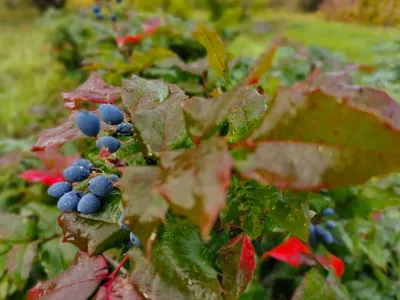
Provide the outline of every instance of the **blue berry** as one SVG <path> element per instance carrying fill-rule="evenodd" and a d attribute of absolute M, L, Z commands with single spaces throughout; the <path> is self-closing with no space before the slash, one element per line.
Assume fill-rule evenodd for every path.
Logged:
<path fill-rule="evenodd" d="M 124 217 L 123 214 L 124 213 L 122 213 L 119 219 L 118 224 L 119 225 L 121 229 L 125 230 L 129 230 L 128 226 L 122 222 Z"/>
<path fill-rule="evenodd" d="M 65 179 L 71 182 L 80 182 L 86 179 L 90 176 L 90 172 L 85 168 L 81 166 L 71 166 L 63 171 L 63 175 Z"/>
<path fill-rule="evenodd" d="M 326 223 L 326 227 L 329 229 L 334 229 L 336 227 L 336 223 L 335 222 L 331 220 L 327 220 Z"/>
<path fill-rule="evenodd" d="M 117 15 L 115 13 L 111 13 L 110 15 L 110 19 L 112 22 L 116 22 L 117 20 Z"/>
<path fill-rule="evenodd" d="M 114 174 L 110 174 L 110 177 L 113 182 L 116 182 L 120 180 L 120 177 L 118 175 Z"/>
<path fill-rule="evenodd" d="M 89 160 L 85 159 L 80 159 L 76 160 L 73 164 L 73 166 L 81 166 L 85 168 L 90 171 L 93 167 L 92 163 Z"/>
<path fill-rule="evenodd" d="M 315 230 L 315 226 L 314 224 L 310 224 L 309 231 L 309 241 L 311 245 L 316 245 L 317 243 L 317 239 Z"/>
<path fill-rule="evenodd" d="M 96 13 L 95 15 L 96 19 L 101 20 L 103 19 L 103 15 L 100 13 Z"/>
<path fill-rule="evenodd" d="M 123 122 L 125 123 L 118 124 L 116 127 L 116 131 L 117 135 L 124 136 L 129 136 L 133 135 L 132 128 L 133 130 L 133 126 L 131 124 L 127 123 Z"/>
<path fill-rule="evenodd" d="M 78 212 L 85 214 L 90 214 L 94 213 L 98 211 L 101 205 L 99 198 L 95 195 L 91 193 L 87 193 L 89 194 L 84 195 L 80 200 L 77 207 Z"/>
<path fill-rule="evenodd" d="M 83 195 L 83 193 L 79 191 L 72 191 L 65 194 L 60 198 L 58 202 L 58 209 L 64 212 L 73 211 L 77 210 L 77 207 L 79 202 Z"/>
<path fill-rule="evenodd" d="M 93 113 L 82 111 L 84 112 L 79 112 L 77 115 L 76 122 L 78 127 L 81 131 L 83 133 L 88 136 L 92 137 L 96 137 L 100 131 L 100 121 L 97 115 Z"/>
<path fill-rule="evenodd" d="M 325 231 L 324 235 L 322 236 L 323 240 L 326 244 L 332 244 L 334 240 L 333 236 L 329 231 Z"/>
<path fill-rule="evenodd" d="M 322 214 L 324 215 L 322 216 L 332 216 L 336 213 L 335 212 L 333 208 L 328 208 L 324 210 Z"/>
<path fill-rule="evenodd" d="M 111 136 L 104 136 L 97 140 L 96 145 L 99 149 L 102 149 L 106 148 L 112 153 L 116 152 L 120 147 L 120 141 L 117 139 Z"/>
<path fill-rule="evenodd" d="M 142 246 L 142 245 L 139 239 L 136 235 L 131 232 L 130 235 L 130 242 L 135 246 L 140 246 L 138 247 Z"/>
<path fill-rule="evenodd" d="M 316 227 L 315 225 L 315 231 L 316 235 L 321 236 L 319 237 L 323 237 L 326 231 L 325 228 L 324 229 L 321 225 L 317 225 Z"/>
<path fill-rule="evenodd" d="M 92 6 L 92 12 L 96 14 L 100 13 L 101 9 L 101 7 L 95 4 L 95 5 Z"/>
<path fill-rule="evenodd" d="M 55 198 L 59 198 L 63 196 L 66 193 L 71 191 L 72 190 L 72 186 L 71 183 L 67 182 L 59 182 L 50 186 L 50 187 L 48 190 L 48 194 L 53 197 Z"/>
<path fill-rule="evenodd" d="M 124 117 L 123 113 L 115 106 L 111 104 L 104 104 L 99 107 L 99 112 L 102 119 L 105 123 L 113 125 L 117 125 L 119 124 L 123 121 Z"/>
<path fill-rule="evenodd" d="M 113 186 L 113 182 L 110 178 L 103 176 L 97 176 L 89 181 L 88 187 L 91 192 L 96 195 L 100 197 L 103 197 L 109 194 L 113 189 L 114 185 Z"/>

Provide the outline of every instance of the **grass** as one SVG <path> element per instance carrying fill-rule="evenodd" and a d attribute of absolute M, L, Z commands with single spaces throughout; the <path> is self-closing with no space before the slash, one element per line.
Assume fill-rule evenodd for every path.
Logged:
<path fill-rule="evenodd" d="M 262 34 L 252 33 L 250 25 L 250 33 L 241 35 L 230 45 L 229 50 L 236 55 L 243 55 L 243 54 L 256 56 L 262 52 L 266 47 L 271 38 L 281 29 L 284 35 L 289 38 L 307 45 L 317 45 L 325 48 L 329 50 L 343 54 L 350 60 L 358 63 L 367 64 L 375 64 L 379 59 L 381 55 L 374 50 L 374 46 L 390 43 L 399 38 L 400 34 L 400 30 L 393 28 L 383 28 L 354 24 L 331 22 L 325 21 L 317 15 L 303 15 L 294 13 L 280 12 L 265 10 L 254 15 L 252 19 L 253 27 L 258 21 L 266 32 Z"/>
<path fill-rule="evenodd" d="M 0 136 L 7 136 L 22 137 L 38 131 L 42 125 L 42 121 L 51 120 L 51 115 L 62 106 L 60 91 L 74 87 L 76 82 L 64 76 L 64 68 L 53 59 L 49 46 L 46 41 L 49 31 L 36 22 L 36 14 L 32 11 L 28 11 L 24 14 L 20 10 L 6 14 L 2 12 L 0 20 L 0 39 L 2 47 L 0 47 L 0 101 L 2 109 L 0 111 L 0 125 L 2 129 Z"/>

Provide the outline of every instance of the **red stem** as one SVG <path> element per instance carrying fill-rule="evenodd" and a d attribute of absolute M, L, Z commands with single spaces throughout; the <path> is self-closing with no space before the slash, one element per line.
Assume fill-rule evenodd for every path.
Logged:
<path fill-rule="evenodd" d="M 113 300 L 112 297 L 112 289 L 113 283 L 118 273 L 123 266 L 129 258 L 130 257 L 126 254 L 122 260 L 115 269 L 109 276 L 108 278 L 109 278 L 105 286 L 107 289 L 107 300 Z"/>

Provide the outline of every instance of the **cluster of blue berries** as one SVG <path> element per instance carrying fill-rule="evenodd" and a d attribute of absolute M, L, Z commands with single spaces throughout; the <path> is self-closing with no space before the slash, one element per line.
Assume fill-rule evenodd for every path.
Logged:
<path fill-rule="evenodd" d="M 97 212 L 101 205 L 101 199 L 111 193 L 114 187 L 114 182 L 119 181 L 119 176 L 115 174 L 111 174 L 109 177 L 103 176 L 97 176 L 89 180 L 88 187 L 89 192 L 85 194 L 81 191 L 77 190 L 73 190 L 73 183 L 81 182 L 89 178 L 93 167 L 92 163 L 88 160 L 84 159 L 78 159 L 69 167 L 63 171 L 63 176 L 67 181 L 55 183 L 48 189 L 48 193 L 51 197 L 58 198 L 58 207 L 61 211 L 66 212 L 77 211 L 84 214 L 91 214 Z"/>
<path fill-rule="evenodd" d="M 94 14 L 97 20 L 102 20 L 104 16 L 103 15 L 101 11 L 101 7 L 99 5 L 95 4 L 92 7 L 92 11 Z M 110 13 L 110 15 L 109 17 L 112 22 L 116 22 L 117 20 L 117 15 L 114 13 Z M 121 0 L 116 0 L 117 3 L 121 3 L 123 1 Z"/>
<path fill-rule="evenodd" d="M 334 242 L 334 238 L 332 234 L 329 230 L 331 230 L 335 228 L 336 227 L 336 223 L 332 220 L 326 220 L 325 223 L 325 227 L 321 224 L 316 225 L 312 224 L 310 224 L 309 231 L 309 239 L 310 243 L 314 246 L 318 244 L 318 242 L 322 242 L 328 245 L 333 243 Z M 335 212 L 332 208 L 328 208 L 323 211 L 322 215 L 325 217 L 329 217 L 334 216 Z"/>
<path fill-rule="evenodd" d="M 104 104 L 99 107 L 99 113 L 102 120 L 106 123 L 110 125 L 117 125 L 115 129 L 118 136 L 129 136 L 133 135 L 133 127 L 131 124 L 124 122 L 124 115 L 121 110 L 117 107 L 111 104 Z M 95 137 L 99 134 L 100 130 L 100 121 L 99 117 L 95 114 L 90 112 L 82 111 L 78 113 L 76 120 L 77 125 L 81 132 L 90 137 Z M 108 149 L 109 152 L 112 153 L 116 152 L 120 147 L 120 141 L 112 136 L 103 136 L 97 140 L 96 145 L 99 149 Z"/>
<path fill-rule="evenodd" d="M 130 243 L 131 245 L 140 246 L 138 247 L 142 246 L 141 242 L 137 236 L 134 233 L 130 232 Z M 128 229 L 127 225 L 123 224 L 123 220 L 124 216 L 123 213 L 122 213 L 119 219 L 118 224 L 119 225 L 121 229 L 129 231 L 129 227 Z"/>

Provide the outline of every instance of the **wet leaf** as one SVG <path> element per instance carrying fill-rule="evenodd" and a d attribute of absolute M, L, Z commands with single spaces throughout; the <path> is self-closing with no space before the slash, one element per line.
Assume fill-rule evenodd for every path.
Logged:
<path fill-rule="evenodd" d="M 191 149 L 180 150 L 169 152 L 162 152 L 160 156 L 163 173 L 163 179 L 159 187 L 159 191 L 167 200 L 171 207 L 176 213 L 186 216 L 201 228 L 201 233 L 203 237 L 207 237 L 221 209 L 225 206 L 226 198 L 226 191 L 229 181 L 233 161 L 227 150 L 225 140 L 216 138 L 199 145 L 197 148 Z"/>
<path fill-rule="evenodd" d="M 130 259 L 132 271 L 130 281 L 140 293 L 153 300 L 162 299 L 221 299 L 221 289 L 217 278 L 218 274 L 211 266 L 203 255 L 203 247 L 204 243 L 200 236 L 199 231 L 186 220 L 178 218 L 172 218 L 167 221 L 164 229 L 161 233 L 159 240 L 151 252 L 150 263 L 147 263 L 143 254 L 138 248 L 132 248 L 128 253 Z"/>
<path fill-rule="evenodd" d="M 40 282 L 28 292 L 28 300 L 45 299 L 87 299 L 96 289 L 102 280 L 108 278 L 107 262 L 102 255 L 90 257 L 85 253 L 79 252 L 74 264 L 70 266 L 67 270 L 54 278 L 44 282 Z"/>
<path fill-rule="evenodd" d="M 197 30 L 194 35 L 195 35 L 195 38 L 207 49 L 208 64 L 217 75 L 225 79 L 226 67 L 227 69 L 226 60 L 226 55 L 224 46 L 222 40 L 218 36 L 216 32 L 211 31 L 199 23 L 197 26 Z"/>
<path fill-rule="evenodd" d="M 122 211 L 121 212 L 120 194 L 114 194 L 103 199 L 100 211 L 94 214 L 80 214 L 76 212 L 64 213 L 60 216 L 58 222 L 64 233 L 64 241 L 73 244 L 83 251 L 87 251 L 90 256 L 99 254 L 108 249 L 115 247 L 120 243 L 128 239 L 129 235 L 129 232 L 121 229 L 118 224 L 118 219 Z"/>
<path fill-rule="evenodd" d="M 164 220 L 168 207 L 167 203 L 157 190 L 156 187 L 160 172 L 157 167 L 127 167 L 124 171 L 120 184 L 122 191 L 124 214 L 124 223 L 127 224 L 131 231 L 137 235 L 146 249 L 149 246 L 147 242 L 152 233 L 156 231 L 160 223 Z"/>
<path fill-rule="evenodd" d="M 244 234 L 240 234 L 233 239 L 218 250 L 219 259 L 222 272 L 222 282 L 226 295 L 226 299 L 238 299 L 241 294 L 246 290 L 248 284 L 252 278 L 255 267 L 255 251 L 248 237 Z"/>
<path fill-rule="evenodd" d="M 256 126 L 258 122 L 264 114 L 267 108 L 266 103 L 266 98 L 258 93 L 256 90 L 249 87 L 246 87 L 241 90 L 237 97 L 241 100 L 237 105 L 233 107 L 229 114 L 227 118 L 229 123 L 229 127 L 228 138 L 230 142 L 235 142 L 243 138 L 251 130 Z"/>
<path fill-rule="evenodd" d="M 80 86 L 76 90 L 69 92 L 62 93 L 65 103 L 64 105 L 70 109 L 79 109 L 80 103 L 82 101 L 86 101 L 98 103 L 114 103 L 119 96 L 120 92 L 120 88 L 111 86 L 106 84 L 102 79 L 98 73 L 92 73 L 88 79 Z"/>

